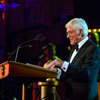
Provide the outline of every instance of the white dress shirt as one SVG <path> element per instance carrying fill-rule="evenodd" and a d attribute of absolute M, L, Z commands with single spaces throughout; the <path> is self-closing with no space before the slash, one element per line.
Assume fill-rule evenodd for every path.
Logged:
<path fill-rule="evenodd" d="M 63 66 L 62 64 L 61 68 L 62 69 L 57 68 L 58 69 L 57 74 L 57 79 L 61 79 L 60 78 L 62 72 L 61 69 L 64 71 L 65 73 L 67 71 L 69 64 L 70 63 L 71 63 L 78 52 L 79 51 L 75 51 L 77 50 L 75 49 L 71 57 L 70 62 L 64 61 Z M 78 43 L 78 48 L 80 49 L 84 43 L 88 40 L 88 37 L 85 37 L 82 41 Z"/>

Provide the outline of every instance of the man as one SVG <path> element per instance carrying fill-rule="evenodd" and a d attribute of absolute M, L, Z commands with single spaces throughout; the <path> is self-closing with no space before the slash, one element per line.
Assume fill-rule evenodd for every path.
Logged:
<path fill-rule="evenodd" d="M 68 61 L 63 61 L 55 60 L 51 62 L 48 66 L 48 69 L 55 69 L 51 66 L 53 66 L 58 69 L 57 70 L 58 76 L 57 74 L 57 79 L 60 80 L 64 81 L 66 86 L 66 100 L 98 100 L 97 82 L 97 76 L 100 64 L 100 50 L 92 40 L 88 38 L 88 28 L 87 24 L 84 19 L 80 18 L 74 18 L 65 25 L 66 31 L 66 35 L 69 40 L 70 40 L 70 44 L 74 46 L 73 47 L 70 54 Z M 76 47 L 77 44 L 78 46 L 78 48 L 74 48 Z"/>

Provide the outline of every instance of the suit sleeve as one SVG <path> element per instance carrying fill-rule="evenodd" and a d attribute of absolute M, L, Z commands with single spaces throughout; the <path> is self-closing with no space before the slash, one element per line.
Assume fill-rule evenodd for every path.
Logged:
<path fill-rule="evenodd" d="M 83 52 L 84 58 L 85 59 L 77 58 L 80 60 L 78 61 L 82 63 L 80 64 L 69 64 L 68 69 L 65 73 L 62 69 L 61 80 L 66 80 L 64 79 L 70 78 L 74 81 L 79 82 L 88 82 L 93 79 L 93 78 L 97 76 L 98 75 L 94 75 L 98 73 L 99 66 L 100 62 L 100 51 L 97 47 L 92 45 L 93 46 L 88 47 L 84 53 Z"/>

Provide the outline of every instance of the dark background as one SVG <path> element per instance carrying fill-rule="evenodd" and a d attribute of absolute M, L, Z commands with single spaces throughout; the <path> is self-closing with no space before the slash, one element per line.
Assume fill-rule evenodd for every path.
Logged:
<path fill-rule="evenodd" d="M 100 23 L 99 22 L 100 15 L 99 12 L 99 1 L 97 0 L 94 1 L 88 0 L 44 0 L 9 0 L 11 1 L 6 1 L 6 5 L 0 9 L 0 61 L 1 63 L 9 59 L 7 58 L 10 56 L 9 60 L 14 60 L 16 52 L 12 54 L 11 54 L 16 48 L 17 50 L 18 45 L 24 42 L 29 40 L 34 39 L 33 41 L 26 43 L 32 45 L 32 48 L 30 48 L 26 47 L 19 50 L 18 60 L 21 61 L 26 58 L 21 57 L 23 56 L 22 55 L 26 56 L 30 56 L 29 58 L 34 57 L 31 59 L 37 59 L 38 55 L 39 57 L 43 51 L 41 48 L 51 42 L 52 43 L 56 44 L 57 47 L 56 52 L 57 50 L 57 55 L 61 57 L 63 59 L 65 59 L 64 53 L 67 55 L 67 53 L 66 51 L 63 53 L 59 55 L 59 53 L 63 52 L 64 51 L 59 51 L 64 49 L 63 46 L 66 49 L 69 44 L 69 43 L 65 36 L 65 29 L 64 27 L 66 22 L 75 17 L 81 17 L 85 19 L 88 24 L 89 28 L 99 28 Z M 2 17 L 4 12 L 5 16 L 4 20 Z M 7 10 L 3 11 L 5 7 L 5 9 Z M 22 52 L 22 53 L 19 52 L 23 51 Z M 35 61 L 32 62 L 35 63 Z"/>
<path fill-rule="evenodd" d="M 4 0 L 0 0 L 0 63 L 2 63 L 8 60 L 15 60 L 16 52 L 17 51 L 19 46 L 21 47 L 19 50 L 18 54 L 17 59 L 18 62 L 29 63 L 38 65 L 40 60 L 39 57 L 44 54 L 44 49 L 43 49 L 46 45 L 48 48 L 48 43 L 52 43 L 56 46 L 55 51 L 56 49 L 56 56 L 64 60 L 66 60 L 69 54 L 69 48 L 68 50 L 69 42 L 66 38 L 65 33 L 65 24 L 71 19 L 75 17 L 81 17 L 85 19 L 88 24 L 89 28 L 89 29 L 100 28 L 100 19 L 99 8 L 100 10 L 99 0 L 6 0 L 6 5 L 2 6 Z M 12 80 L 0 80 L 0 90 L 1 88 L 0 95 L 0 100 L 11 100 L 9 99 L 4 99 L 4 97 L 12 98 L 12 97 L 16 96 L 20 98 L 21 90 L 21 85 L 20 81 L 15 80 L 11 79 Z M 14 87 L 18 89 L 15 91 Z M 29 92 L 30 94 L 31 89 L 30 87 Z M 13 84 L 16 82 L 17 84 Z M 5 17 L 3 15 L 4 13 Z M 29 46 L 31 45 L 32 47 Z"/>

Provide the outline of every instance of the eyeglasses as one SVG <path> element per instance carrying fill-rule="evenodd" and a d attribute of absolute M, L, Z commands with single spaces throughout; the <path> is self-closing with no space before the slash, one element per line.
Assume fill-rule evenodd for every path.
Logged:
<path fill-rule="evenodd" d="M 71 35 L 74 34 L 72 33 L 76 31 L 68 31 L 70 32 L 66 32 L 65 35 Z"/>

